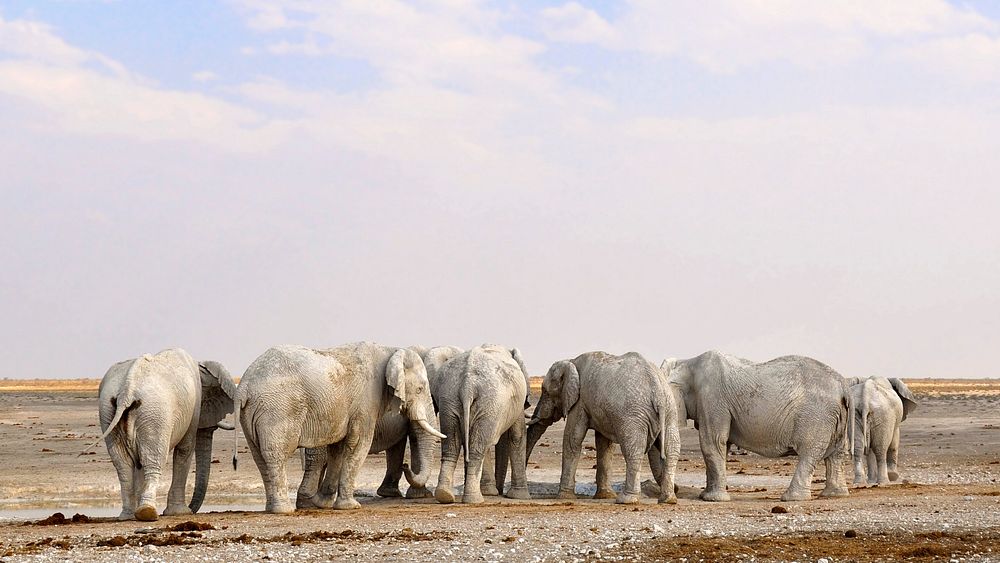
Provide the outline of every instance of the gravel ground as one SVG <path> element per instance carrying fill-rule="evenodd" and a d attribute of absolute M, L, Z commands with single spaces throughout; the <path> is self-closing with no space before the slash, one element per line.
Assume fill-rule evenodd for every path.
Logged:
<path fill-rule="evenodd" d="M 731 503 L 714 504 L 696 500 L 705 479 L 695 431 L 682 431 L 679 504 L 662 507 L 649 497 L 638 507 L 582 498 L 571 502 L 553 500 L 559 476 L 561 425 L 553 427 L 543 438 L 528 467 L 533 502 L 491 498 L 483 506 L 441 505 L 433 501 L 361 498 L 363 509 L 351 512 L 303 511 L 290 515 L 264 515 L 261 481 L 248 454 L 242 453 L 238 472 L 226 464 L 215 465 L 207 501 L 215 511 L 184 517 L 164 517 L 156 523 L 118 522 L 102 515 L 118 514 L 117 482 L 106 452 L 75 458 L 96 430 L 96 400 L 91 393 L 0 393 L 0 560 L 134 561 L 400 559 L 444 561 L 703 560 L 778 560 L 782 561 L 915 560 L 1000 561 L 1000 397 L 996 394 L 923 396 L 920 408 L 903 425 L 901 463 L 902 483 L 886 487 L 853 489 L 850 498 L 788 503 L 778 501 L 794 466 L 794 459 L 766 459 L 752 454 L 729 457 Z M 370 455 L 360 480 L 363 493 L 375 490 L 384 468 L 384 456 Z M 593 449 L 584 450 L 577 493 L 593 493 Z M 215 456 L 228 459 L 232 436 L 220 433 Z M 59 510 L 68 522 L 43 525 L 38 521 Z M 298 463 L 292 462 L 290 490 L 298 483 Z M 616 477 L 623 478 L 623 461 L 616 455 Z"/>

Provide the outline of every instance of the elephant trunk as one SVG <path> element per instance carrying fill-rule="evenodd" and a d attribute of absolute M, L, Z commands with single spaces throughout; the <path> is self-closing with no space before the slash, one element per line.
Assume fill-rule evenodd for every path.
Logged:
<path fill-rule="evenodd" d="M 212 451 L 213 437 L 216 427 L 198 429 L 196 439 L 195 462 L 196 460 L 196 476 L 193 494 L 189 507 L 193 513 L 197 513 L 203 503 L 207 489 L 212 459 Z"/>
<path fill-rule="evenodd" d="M 424 489 L 429 480 L 432 466 L 432 454 L 435 448 L 435 437 L 417 424 L 412 424 L 409 438 L 410 444 L 410 466 L 403 465 L 404 475 L 411 488 Z"/>
<path fill-rule="evenodd" d="M 530 458 L 530 456 L 535 445 L 547 429 L 552 423 L 545 420 L 536 420 L 528 426 L 526 445 L 526 453 L 525 457 L 526 463 Z"/>

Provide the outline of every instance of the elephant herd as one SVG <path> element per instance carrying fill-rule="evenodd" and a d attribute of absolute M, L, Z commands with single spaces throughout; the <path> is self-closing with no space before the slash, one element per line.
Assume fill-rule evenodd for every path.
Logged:
<path fill-rule="evenodd" d="M 528 500 L 527 461 L 539 439 L 551 425 L 565 418 L 558 498 L 576 498 L 576 472 L 586 432 L 595 430 L 597 498 L 635 504 L 640 500 L 639 468 L 645 457 L 656 482 L 648 487 L 662 503 L 676 503 L 674 479 L 680 448 L 679 428 L 693 420 L 706 466 L 706 485 L 699 497 L 707 501 L 727 501 L 726 458 L 730 444 L 769 457 L 796 455 L 799 461 L 782 500 L 808 500 L 813 470 L 822 460 L 827 476 L 821 496 L 844 496 L 849 494 L 841 465 L 849 451 L 853 455 L 855 484 L 884 484 L 898 478 L 899 425 L 917 404 L 902 380 L 879 378 L 844 378 L 823 363 L 801 356 L 785 356 L 761 364 L 713 351 L 685 360 L 667 359 L 658 367 L 636 353 L 617 355 L 594 351 L 554 363 L 542 379 L 540 399 L 529 414 L 529 375 L 519 350 L 487 344 L 466 350 L 451 346 L 398 348 L 363 342 L 325 349 L 281 345 L 267 350 L 248 367 L 238 385 L 221 363 L 196 361 L 182 349 L 171 349 L 113 365 L 104 376 L 99 389 L 101 438 L 106 444 L 121 484 L 122 519 L 157 520 L 156 492 L 163 469 L 172 453 L 172 479 L 164 515 L 192 513 L 200 508 L 208 486 L 214 432 L 220 428 L 234 431 L 233 463 L 236 468 L 240 428 L 263 480 L 267 512 L 284 513 L 311 507 L 349 509 L 361 507 L 354 497 L 356 480 L 367 454 L 385 451 L 387 465 L 379 496 L 400 497 L 400 478 L 408 480 L 407 498 L 435 497 L 441 503 L 455 502 L 454 473 L 461 458 L 465 476 L 461 502 L 481 503 L 485 494 Z M 294 506 L 288 496 L 287 461 L 299 447 L 304 449 L 304 470 Z M 618 443 L 626 464 L 625 484 L 618 494 L 610 487 L 611 444 Z M 183 502 L 192 455 L 197 466 L 192 502 Z M 437 485 L 428 489 L 437 439 L 441 441 Z M 404 462 L 407 443 L 410 447 L 410 464 Z M 223 419 L 234 412 L 234 426 Z"/>

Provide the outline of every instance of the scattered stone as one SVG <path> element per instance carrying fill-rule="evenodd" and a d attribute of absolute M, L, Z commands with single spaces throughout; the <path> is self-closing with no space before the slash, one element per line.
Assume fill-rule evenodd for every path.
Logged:
<path fill-rule="evenodd" d="M 772 508 L 770 512 L 773 514 L 785 514 L 789 512 L 789 510 L 785 507 L 783 506 L 777 505 L 773 507 Z"/>
<path fill-rule="evenodd" d="M 855 530 L 851 529 L 848 529 L 843 535 L 847 538 L 855 538 L 859 535 L 858 534 Z"/>

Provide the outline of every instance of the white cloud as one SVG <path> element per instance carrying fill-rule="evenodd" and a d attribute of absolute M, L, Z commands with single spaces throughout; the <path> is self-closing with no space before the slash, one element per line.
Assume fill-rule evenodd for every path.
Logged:
<path fill-rule="evenodd" d="M 971 33 L 963 36 L 937 38 L 924 42 L 899 48 L 892 54 L 898 59 L 934 73 L 956 77 L 969 82 L 1000 82 L 1000 36 L 990 36 L 980 33 Z"/>
<path fill-rule="evenodd" d="M 45 127 L 74 134 L 119 136 L 145 141 L 177 140 L 203 143 L 230 151 L 260 151 L 280 141 L 288 125 L 267 118 L 249 109 L 197 93 L 158 88 L 149 80 L 128 72 L 121 64 L 106 56 L 72 46 L 56 35 L 51 27 L 37 22 L 0 19 L 0 54 L 7 54 L 7 59 L 0 59 L 0 93 L 47 111 L 49 118 L 44 124 L 32 123 L 30 127 Z M 210 79 L 209 75 L 198 73 L 194 79 Z"/>
<path fill-rule="evenodd" d="M 799 2 L 792 0 L 724 0 L 661 2 L 657 0 L 631 0 L 618 18 L 610 22 L 575 2 L 543 10 L 542 15 L 549 24 L 549 36 L 560 41 L 594 43 L 613 49 L 631 50 L 659 56 L 676 56 L 690 59 L 715 72 L 729 72 L 773 62 L 785 62 L 809 69 L 845 64 L 878 56 L 882 41 L 920 40 L 959 35 L 972 32 L 997 33 L 996 23 L 970 9 L 955 6 L 943 0 L 916 0 L 909 2 L 845 0 L 832 2 Z"/>
<path fill-rule="evenodd" d="M 203 83 L 218 80 L 218 75 L 214 72 L 207 70 L 204 70 L 193 73 L 192 78 L 194 81 Z"/>

